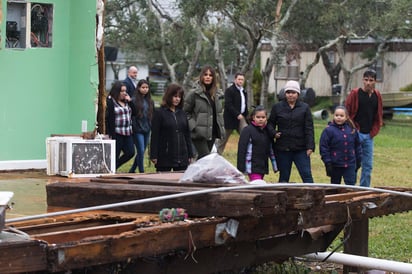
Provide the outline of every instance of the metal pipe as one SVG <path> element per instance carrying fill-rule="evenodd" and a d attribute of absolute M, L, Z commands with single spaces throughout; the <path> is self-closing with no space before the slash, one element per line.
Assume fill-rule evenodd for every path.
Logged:
<path fill-rule="evenodd" d="M 309 259 L 318 261 L 322 261 L 329 256 L 329 258 L 325 261 L 339 264 L 351 266 L 368 269 L 372 269 L 381 270 L 399 273 L 412 273 L 412 264 L 382 259 L 373 258 L 355 255 L 340 253 L 322 252 L 317 253 L 313 253 L 304 255 L 303 257 Z"/>
<path fill-rule="evenodd" d="M 398 195 L 410 197 L 412 198 L 412 193 L 388 190 L 376 188 L 365 187 L 345 185 L 318 184 L 306 183 L 279 183 L 273 184 L 247 184 L 238 186 L 220 187 L 187 192 L 182 193 L 165 195 L 161 196 L 129 201 L 82 208 L 42 214 L 15 218 L 6 220 L 6 223 L 24 221 L 43 218 L 83 212 L 95 210 L 103 210 L 111 208 L 131 205 L 140 204 L 184 197 L 217 192 L 222 192 L 236 190 L 261 188 L 298 187 L 318 187 L 341 188 L 345 188 L 378 192 L 388 193 Z M 200 182 L 198 186 L 202 186 Z"/>

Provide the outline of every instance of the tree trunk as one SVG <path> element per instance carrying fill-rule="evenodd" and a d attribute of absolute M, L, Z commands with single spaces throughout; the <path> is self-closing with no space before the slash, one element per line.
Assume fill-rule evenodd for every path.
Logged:
<path fill-rule="evenodd" d="M 285 13 L 283 17 L 281 15 L 281 8 L 283 4 L 283 0 L 278 0 L 276 7 L 276 22 L 273 29 L 273 34 L 271 40 L 271 44 L 272 50 L 271 48 L 270 58 L 268 59 L 264 68 L 262 71 L 262 86 L 261 93 L 260 102 L 266 109 L 268 106 L 268 89 L 270 77 L 272 71 L 275 63 L 278 63 L 280 58 L 279 48 L 280 34 L 283 27 L 289 19 L 291 11 L 296 4 L 298 0 L 292 0 Z"/>
<path fill-rule="evenodd" d="M 253 69 L 255 65 L 256 57 L 257 52 L 258 52 L 260 40 L 261 40 L 261 36 L 259 36 L 255 38 L 249 36 L 250 40 L 249 44 L 252 44 L 249 48 L 249 54 L 247 58 L 247 60 L 242 69 L 242 71 L 245 75 L 246 85 L 247 95 L 248 99 L 247 97 L 248 106 L 253 106 L 254 104 L 254 100 L 252 84 L 253 80 Z"/>
<path fill-rule="evenodd" d="M 330 62 L 329 56 L 327 54 L 325 50 L 324 50 L 320 52 L 322 58 L 322 62 L 330 78 L 331 83 L 331 87 L 335 84 L 339 84 L 339 74 L 341 70 L 341 65 L 339 61 L 335 66 L 334 64 Z"/>
<path fill-rule="evenodd" d="M 186 91 L 188 91 L 192 86 L 192 75 L 193 77 L 195 70 L 196 72 L 196 66 L 198 62 L 202 49 L 203 36 L 199 27 L 199 23 L 195 23 L 197 24 L 197 33 L 196 40 L 197 38 L 195 49 L 193 56 L 190 61 L 189 59 L 188 61 L 189 65 L 187 70 L 184 76 L 183 82 L 183 86 Z"/>
<path fill-rule="evenodd" d="M 268 58 L 262 71 L 262 81 L 260 99 L 260 103 L 258 103 L 266 108 L 268 108 L 268 102 L 267 98 L 269 82 L 271 73 L 273 68 L 273 61 L 272 63 L 273 58 Z"/>
<path fill-rule="evenodd" d="M 120 66 L 116 65 L 112 62 L 110 62 L 110 65 L 114 74 L 114 80 L 119 80 L 119 76 Z"/>
<path fill-rule="evenodd" d="M 218 66 L 218 68 L 220 76 L 219 78 L 220 82 L 220 88 L 224 91 L 227 87 L 227 78 L 225 66 L 221 53 L 218 35 L 217 34 L 217 30 L 214 35 L 214 45 L 213 45 L 215 56 L 215 60 Z"/>

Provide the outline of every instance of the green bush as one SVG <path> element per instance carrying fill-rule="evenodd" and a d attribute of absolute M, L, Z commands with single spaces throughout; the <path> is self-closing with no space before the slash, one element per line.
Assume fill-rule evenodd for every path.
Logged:
<path fill-rule="evenodd" d="M 408 85 L 404 87 L 402 87 L 400 89 L 400 91 L 412 91 L 412 83 Z"/>

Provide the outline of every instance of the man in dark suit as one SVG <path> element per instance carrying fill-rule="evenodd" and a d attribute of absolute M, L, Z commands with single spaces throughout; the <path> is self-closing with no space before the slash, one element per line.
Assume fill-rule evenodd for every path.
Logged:
<path fill-rule="evenodd" d="M 226 89 L 225 93 L 224 110 L 224 116 L 225 136 L 221 140 L 217 142 L 217 153 L 222 154 L 225 148 L 227 142 L 234 129 L 237 130 L 239 135 L 243 128 L 247 126 L 246 118 L 248 114 L 247 99 L 247 95 L 246 91 L 243 87 L 244 82 L 245 78 L 243 73 L 236 73 L 234 79 L 234 83 L 230 87 Z"/>
<path fill-rule="evenodd" d="M 133 66 L 130 66 L 128 70 L 128 75 L 124 81 L 123 81 L 126 86 L 127 90 L 127 92 L 131 98 L 134 96 L 135 91 L 137 83 L 137 79 L 138 71 L 137 67 Z"/>

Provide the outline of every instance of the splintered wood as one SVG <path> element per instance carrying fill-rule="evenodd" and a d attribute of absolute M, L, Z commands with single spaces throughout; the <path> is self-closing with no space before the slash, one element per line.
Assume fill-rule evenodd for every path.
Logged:
<path fill-rule="evenodd" d="M 53 212 L 59 209 L 82 209 L 81 212 L 20 222 L 8 223 L 3 235 L 14 235 L 12 240 L 0 241 L 0 273 L 15 273 L 40 271 L 46 273 L 84 269 L 99 274 L 105 264 L 127 266 L 129 273 L 167 273 L 197 273 L 211 273 L 259 264 L 269 261 L 281 262 L 291 257 L 326 250 L 348 221 L 361 221 L 373 217 L 412 210 L 412 199 L 403 195 L 307 185 L 288 187 L 271 187 L 213 192 L 175 198 L 168 196 L 235 185 L 231 184 L 203 183 L 178 183 L 182 173 L 159 173 L 155 174 L 120 174 L 101 177 L 79 182 L 62 181 L 46 185 L 48 210 Z M 187 220 L 163 223 L 159 217 L 159 211 L 165 208 L 184 208 L 189 215 Z M 86 211 L 87 207 L 108 205 L 122 202 L 122 207 L 110 207 L 103 210 Z M 411 189 L 390 189 L 407 192 Z"/>

